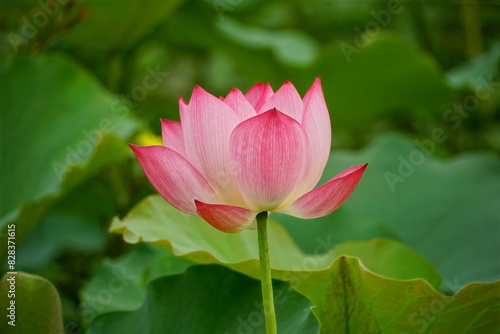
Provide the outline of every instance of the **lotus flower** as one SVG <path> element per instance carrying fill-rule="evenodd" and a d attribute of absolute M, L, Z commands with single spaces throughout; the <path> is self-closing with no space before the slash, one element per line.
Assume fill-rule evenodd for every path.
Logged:
<path fill-rule="evenodd" d="M 233 233 L 241 231 L 251 226 L 259 212 L 270 211 L 283 213 L 301 218 L 315 218 L 324 216 L 336 210 L 352 193 L 366 168 L 366 164 L 351 167 L 337 175 L 324 185 L 314 189 L 322 174 L 329 156 L 331 141 L 330 119 L 323 95 L 320 79 L 317 78 L 302 100 L 292 83 L 286 81 L 275 94 L 270 85 L 256 84 L 245 94 L 235 88 L 224 98 L 217 98 L 196 85 L 188 105 L 180 97 L 179 102 L 181 122 L 162 120 L 162 135 L 164 146 L 131 146 L 148 179 L 162 197 L 173 206 L 183 212 L 200 216 L 214 227 L 224 232 Z"/>

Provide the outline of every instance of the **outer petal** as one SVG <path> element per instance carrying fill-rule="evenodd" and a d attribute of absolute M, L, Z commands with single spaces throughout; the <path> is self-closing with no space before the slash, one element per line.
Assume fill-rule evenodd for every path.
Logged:
<path fill-rule="evenodd" d="M 311 153 L 311 158 L 308 171 L 306 177 L 301 183 L 300 190 L 302 194 L 313 189 L 321 177 L 329 157 L 331 145 L 331 127 L 329 113 L 324 98 L 320 78 L 318 77 L 305 95 L 304 100 L 304 113 L 302 123 L 308 137 Z"/>
<path fill-rule="evenodd" d="M 299 122 L 301 122 L 303 113 L 304 106 L 301 98 L 297 91 L 291 82 L 286 81 L 281 87 L 271 98 L 267 100 L 259 110 L 256 111 L 260 112 L 264 112 L 270 109 L 275 108 L 287 115 L 293 118 Z"/>
<path fill-rule="evenodd" d="M 303 176 L 308 156 L 307 148 L 308 148 L 307 138 L 301 125 L 290 117 L 276 110 L 272 109 L 264 113 L 244 121 L 235 128 L 231 136 L 231 158 L 235 166 L 239 186 L 252 210 L 257 211 L 271 211 L 277 207 L 292 193 Z"/>
<path fill-rule="evenodd" d="M 245 202 L 237 184 L 236 178 L 231 168 L 229 148 L 229 139 L 232 131 L 239 122 L 238 115 L 224 102 L 205 91 L 200 87 L 196 85 L 187 109 L 181 117 L 183 129 L 187 158 L 201 173 L 225 203 L 245 207 Z"/>
<path fill-rule="evenodd" d="M 163 119 L 161 120 L 162 128 L 162 137 L 164 146 L 165 146 L 175 151 L 180 154 L 184 157 L 186 156 L 185 148 L 181 123 L 179 122 Z"/>
<path fill-rule="evenodd" d="M 301 218 L 315 218 L 322 217 L 332 212 L 338 208 L 344 203 L 354 190 L 362 176 L 368 164 L 351 167 L 332 178 L 329 182 L 307 193 L 288 206 L 274 211 Z"/>
<path fill-rule="evenodd" d="M 234 110 L 239 117 L 240 121 L 242 121 L 254 116 L 257 114 L 254 108 L 248 101 L 239 89 L 233 89 L 227 96 L 224 100 L 227 105 Z"/>
<path fill-rule="evenodd" d="M 264 103 L 274 94 L 272 88 L 269 83 L 265 84 L 258 83 L 252 87 L 245 95 L 245 97 L 254 108 L 257 111 L 259 111 Z"/>
<path fill-rule="evenodd" d="M 237 233 L 247 228 L 255 219 L 257 213 L 241 207 L 226 205 L 215 205 L 204 203 L 199 201 L 195 201 L 197 210 L 197 214 L 218 230 L 229 233 Z"/>
<path fill-rule="evenodd" d="M 196 199 L 206 202 L 213 203 L 220 203 L 215 192 L 199 172 L 184 158 L 178 153 L 170 149 L 163 146 L 155 146 L 143 147 L 134 145 L 130 145 L 134 152 L 144 172 L 151 183 L 158 192 L 169 203 L 179 210 L 191 214 L 196 214 L 196 207 L 194 201 Z"/>

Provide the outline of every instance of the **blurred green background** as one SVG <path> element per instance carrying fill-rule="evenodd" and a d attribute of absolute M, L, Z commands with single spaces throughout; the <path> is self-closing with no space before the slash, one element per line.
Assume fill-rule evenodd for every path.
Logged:
<path fill-rule="evenodd" d="M 74 334 L 87 325 L 81 310 L 83 291 L 108 262 L 131 251 L 156 253 L 126 244 L 121 237 L 107 232 L 113 216 L 123 217 L 140 200 L 153 192 L 126 143 L 149 145 L 156 142 L 161 132 L 159 118 L 178 120 L 178 96 L 188 100 L 195 83 L 219 97 L 235 87 L 245 91 L 257 82 L 270 82 L 275 90 L 286 80 L 292 81 L 302 95 L 319 75 L 331 116 L 333 133 L 332 157 L 322 182 L 349 165 L 369 162 L 369 168 L 358 189 L 342 209 L 325 218 L 305 222 L 276 214 L 304 251 L 313 253 L 319 236 L 326 236 L 332 246 L 341 241 L 389 237 L 401 241 L 426 257 L 455 288 L 474 281 L 491 282 L 500 278 L 500 251 L 497 244 L 500 233 L 500 105 L 500 0 L 383 1 L 299 0 L 213 0 L 129 1 L 121 0 L 85 1 L 71 0 L 25 1 L 0 0 L 0 23 L 1 193 L 2 261 L 5 262 L 6 225 L 16 222 L 17 269 L 40 275 L 53 283 L 61 297 L 66 331 Z"/>

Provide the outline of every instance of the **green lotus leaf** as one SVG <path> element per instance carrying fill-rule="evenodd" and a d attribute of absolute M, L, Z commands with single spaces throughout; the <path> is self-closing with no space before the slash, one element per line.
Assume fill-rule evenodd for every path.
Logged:
<path fill-rule="evenodd" d="M 197 266 L 189 268 L 185 274 L 159 278 L 148 286 L 147 295 L 141 307 L 132 312 L 116 312 L 104 314 L 94 319 L 89 328 L 88 334 L 107 333 L 147 333 L 151 334 L 160 333 L 192 334 L 217 333 L 258 333 L 265 334 L 265 327 L 260 282 L 220 266 Z M 318 333 L 319 324 L 310 310 L 312 304 L 304 297 L 291 288 L 286 282 L 274 281 L 275 302 L 278 326 L 283 333 L 296 334 L 308 334 Z"/>
<path fill-rule="evenodd" d="M 8 144 L 2 146 L 0 184 L 2 191 L 0 210 L 0 228 L 15 222 L 18 243 L 25 236 L 49 206 L 62 194 L 105 165 L 128 158 L 130 153 L 125 142 L 121 139 L 130 135 L 135 126 L 125 104 L 108 92 L 84 69 L 62 54 L 48 54 L 35 57 L 29 56 L 18 56 L 6 62 L 0 71 L 0 104 L 2 108 L 0 119 L 0 142 Z M 29 97 L 25 96 L 28 89 Z"/>
<path fill-rule="evenodd" d="M 458 288 L 472 282 L 492 282 L 499 279 L 500 265 L 498 258 L 499 215 L 498 210 L 500 202 L 500 159 L 492 153 L 467 153 L 448 160 L 437 159 L 433 154 L 440 144 L 431 137 L 412 141 L 402 135 L 385 135 L 376 139 L 366 148 L 358 152 L 337 150 L 332 153 L 320 184 L 324 183 L 339 172 L 355 164 L 368 163 L 368 167 L 354 193 L 340 209 L 328 216 L 311 220 L 303 225 L 303 220 L 283 215 L 273 215 L 277 220 L 285 226 L 302 249 L 308 253 L 314 252 L 316 238 L 330 236 L 332 244 L 349 240 L 364 240 L 379 237 L 390 237 L 399 240 L 429 259 L 446 280 L 459 282 Z"/>
<path fill-rule="evenodd" d="M 304 272 L 305 279 L 292 282 L 292 286 L 311 300 L 315 305 L 313 311 L 321 324 L 321 333 L 349 333 L 353 334 L 380 333 L 384 334 L 397 333 L 413 334 L 424 333 L 434 334 L 443 333 L 494 333 L 498 331 L 498 316 L 500 309 L 500 283 L 471 283 L 452 296 L 442 295 L 430 286 L 426 281 L 421 279 L 405 280 L 395 280 L 380 276 L 366 269 L 357 258 L 342 256 L 333 262 L 329 268 L 318 272 Z"/>
<path fill-rule="evenodd" d="M 199 217 L 185 214 L 175 209 L 158 195 L 152 195 L 141 202 L 122 220 L 115 218 L 110 228 L 111 232 L 122 234 L 125 241 L 129 243 L 147 242 L 171 250 L 175 255 L 186 257 L 202 264 L 221 264 L 255 278 L 260 277 L 260 269 L 258 259 L 258 251 L 257 234 L 255 230 L 246 230 L 236 234 L 224 233 L 214 228 Z M 271 267 L 274 271 L 274 277 L 279 278 L 291 271 L 300 271 L 304 270 L 315 271 L 328 267 L 335 258 L 341 255 L 361 256 L 363 263 L 370 269 L 380 274 L 399 279 L 424 278 L 437 288 L 442 280 L 427 260 L 400 243 L 389 239 L 379 239 L 363 242 L 355 242 L 342 244 L 335 247 L 328 238 L 324 239 L 318 238 L 316 255 L 307 255 L 302 252 L 281 225 L 270 219 L 269 228 L 269 239 L 271 259 Z"/>
<path fill-rule="evenodd" d="M 6 273 L 0 281 L 0 305 L 3 313 L 2 320 L 0 324 L 0 332 L 7 334 L 27 333 L 38 334 L 45 334 L 50 333 L 57 334 L 61 334 L 65 333 L 64 329 L 61 303 L 58 292 L 52 283 L 43 277 L 23 272 L 18 272 L 14 273 Z"/>

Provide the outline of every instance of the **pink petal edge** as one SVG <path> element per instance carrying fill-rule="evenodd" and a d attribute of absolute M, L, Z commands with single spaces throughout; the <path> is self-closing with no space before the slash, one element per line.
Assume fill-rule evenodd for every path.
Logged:
<path fill-rule="evenodd" d="M 257 113 L 260 113 L 265 102 L 271 98 L 274 94 L 274 92 L 270 84 L 268 83 L 266 83 L 264 87 L 264 90 L 260 98 L 255 106 L 255 109 Z"/>
<path fill-rule="evenodd" d="M 252 87 L 244 96 L 248 101 L 254 108 L 256 112 L 259 112 L 266 101 L 274 95 L 274 91 L 269 83 L 264 84 L 258 83 Z"/>
<path fill-rule="evenodd" d="M 311 158 L 308 171 L 305 178 L 301 184 L 299 194 L 303 194 L 313 189 L 320 179 L 329 157 L 331 145 L 331 126 L 329 114 L 324 98 L 319 76 L 311 86 L 304 97 L 304 111 L 302 124 L 308 137 L 311 154 Z"/>
<path fill-rule="evenodd" d="M 253 106 L 250 104 L 241 91 L 235 88 L 230 91 L 230 92 L 223 101 L 231 108 L 235 111 L 241 121 L 245 120 L 249 118 L 257 115 L 257 114 Z"/>
<path fill-rule="evenodd" d="M 182 117 L 184 117 L 184 115 L 188 107 L 188 105 L 180 95 L 178 99 L 179 107 L 179 113 L 182 120 Z"/>
<path fill-rule="evenodd" d="M 339 208 L 349 197 L 356 187 L 362 176 L 368 164 L 364 164 L 351 167 L 338 174 L 325 184 L 305 194 L 288 206 L 274 211 L 297 217 L 309 219 L 323 217 Z"/>
<path fill-rule="evenodd" d="M 231 233 L 236 233 L 242 231 L 252 224 L 257 214 L 247 209 L 241 207 L 217 204 L 209 204 L 196 200 L 195 201 L 196 209 L 197 214 L 214 227 L 222 232 Z"/>
<path fill-rule="evenodd" d="M 290 81 L 286 81 L 279 89 L 276 93 L 269 98 L 259 109 L 256 109 L 258 113 L 265 112 L 271 109 L 276 108 L 281 112 L 295 119 L 300 123 L 302 122 L 302 118 L 304 106 L 303 102 L 299 94 L 294 86 Z"/>
<path fill-rule="evenodd" d="M 164 146 L 173 150 L 180 154 L 184 157 L 186 157 L 186 155 L 182 127 L 181 123 L 174 121 L 165 119 L 161 119 L 162 133 L 162 137 Z"/>
<path fill-rule="evenodd" d="M 196 199 L 212 203 L 220 203 L 219 199 L 214 191 L 202 175 L 183 157 L 178 153 L 164 146 L 151 146 L 145 147 L 134 145 L 129 145 L 135 154 L 146 176 L 156 190 L 166 201 L 179 210 L 189 214 L 196 214 L 196 207 L 194 201 Z"/>
<path fill-rule="evenodd" d="M 265 85 L 261 83 L 258 83 L 253 86 L 252 86 L 248 92 L 244 94 L 245 97 L 250 104 L 255 108 L 264 91 Z"/>

